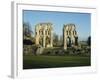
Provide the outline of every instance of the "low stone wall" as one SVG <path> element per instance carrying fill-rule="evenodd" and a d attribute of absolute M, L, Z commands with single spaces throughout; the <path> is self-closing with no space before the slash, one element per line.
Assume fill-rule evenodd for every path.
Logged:
<path fill-rule="evenodd" d="M 66 49 L 68 50 L 65 50 L 61 47 L 45 48 L 44 48 L 40 46 L 28 45 L 24 45 L 23 48 L 23 54 L 26 55 L 80 55 L 84 56 L 91 55 L 91 47 L 86 46 L 81 48 L 77 47 L 78 48 L 75 47 L 71 48 L 73 47 Z"/>

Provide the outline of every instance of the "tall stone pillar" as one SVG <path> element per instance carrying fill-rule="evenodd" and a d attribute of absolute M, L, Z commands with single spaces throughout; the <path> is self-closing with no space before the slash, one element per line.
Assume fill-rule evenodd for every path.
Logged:
<path fill-rule="evenodd" d="M 43 35 L 43 46 L 45 49 L 45 30 L 44 28 Z"/>
<path fill-rule="evenodd" d="M 35 44 L 38 45 L 39 45 L 39 33 L 37 29 L 35 32 L 36 36 L 35 34 Z"/>
<path fill-rule="evenodd" d="M 67 49 L 67 38 L 65 30 L 63 34 L 64 34 L 64 49 Z"/>
<path fill-rule="evenodd" d="M 51 35 L 50 46 L 53 47 L 53 31 L 51 29 Z"/>

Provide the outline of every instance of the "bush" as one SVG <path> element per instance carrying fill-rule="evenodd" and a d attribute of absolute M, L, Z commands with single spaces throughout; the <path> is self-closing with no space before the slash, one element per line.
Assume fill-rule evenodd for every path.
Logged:
<path fill-rule="evenodd" d="M 23 55 L 31 55 L 32 51 L 32 46 L 30 45 L 24 45 L 23 48 Z"/>
<path fill-rule="evenodd" d="M 43 55 L 64 55 L 64 50 L 63 52 L 62 48 L 55 47 L 57 48 L 45 48 L 43 51 Z"/>

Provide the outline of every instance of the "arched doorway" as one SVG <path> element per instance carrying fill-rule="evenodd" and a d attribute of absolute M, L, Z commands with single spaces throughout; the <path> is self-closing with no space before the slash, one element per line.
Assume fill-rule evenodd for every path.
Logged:
<path fill-rule="evenodd" d="M 50 39 L 47 35 L 46 40 L 46 47 L 49 47 L 50 45 Z"/>
<path fill-rule="evenodd" d="M 77 47 L 78 43 L 78 37 L 75 37 L 75 44 Z"/>
<path fill-rule="evenodd" d="M 69 37 L 67 37 L 66 41 L 67 39 L 67 46 L 70 47 L 71 47 L 71 38 Z"/>
<path fill-rule="evenodd" d="M 41 36 L 39 39 L 39 43 L 43 48 L 43 38 Z"/>

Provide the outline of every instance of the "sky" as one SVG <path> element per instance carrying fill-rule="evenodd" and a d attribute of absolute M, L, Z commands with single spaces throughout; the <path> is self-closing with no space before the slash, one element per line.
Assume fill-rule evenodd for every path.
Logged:
<path fill-rule="evenodd" d="M 29 23 L 34 34 L 35 32 L 35 25 L 39 23 L 44 23 L 49 22 L 53 24 L 53 32 L 54 32 L 59 36 L 63 35 L 63 25 L 66 24 L 72 23 L 76 25 L 76 30 L 78 34 L 79 40 L 86 40 L 91 33 L 91 14 L 89 13 L 84 13 L 68 12 L 56 12 L 52 11 L 54 12 L 50 11 L 41 11 L 27 10 L 23 10 L 23 22 Z"/>

